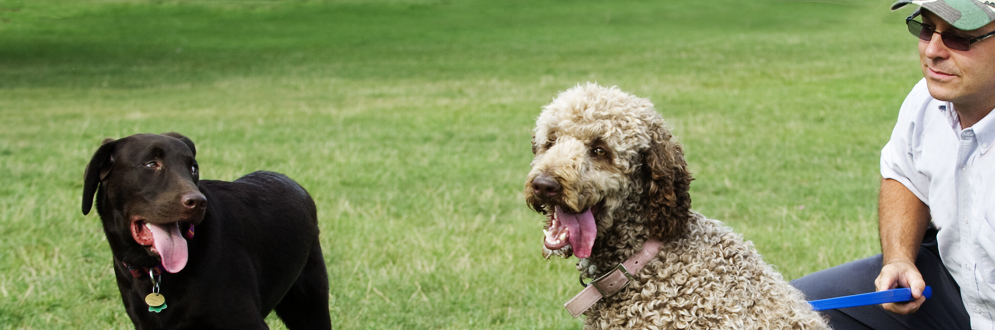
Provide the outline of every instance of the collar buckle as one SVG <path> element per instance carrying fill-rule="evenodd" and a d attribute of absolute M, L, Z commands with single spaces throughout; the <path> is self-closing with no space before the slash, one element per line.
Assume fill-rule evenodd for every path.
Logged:
<path fill-rule="evenodd" d="M 608 297 L 615 294 L 625 288 L 633 279 L 633 277 L 622 263 L 619 263 L 613 270 L 606 273 L 593 280 L 588 284 L 594 286 L 603 297 Z M 616 271 L 620 272 L 624 277 L 624 283 L 618 283 L 622 279 L 617 278 Z M 605 280 L 611 276 L 612 277 L 608 282 L 607 280 L 608 287 L 603 287 Z M 618 284 L 617 288 L 614 286 Z"/>

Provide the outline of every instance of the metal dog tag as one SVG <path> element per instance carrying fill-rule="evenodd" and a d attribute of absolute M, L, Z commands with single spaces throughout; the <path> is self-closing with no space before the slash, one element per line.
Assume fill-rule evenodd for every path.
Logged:
<path fill-rule="evenodd" d="M 148 294 L 145 298 L 145 302 L 149 305 L 149 312 L 159 313 L 166 308 L 165 300 L 164 296 L 159 293 L 159 283 L 161 279 L 161 274 L 155 274 L 155 269 L 150 269 L 149 272 L 150 279 L 153 285 L 152 293 Z"/>
<path fill-rule="evenodd" d="M 149 293 L 145 298 L 145 302 L 151 307 L 157 307 L 162 305 L 166 302 L 164 296 L 158 293 Z"/>

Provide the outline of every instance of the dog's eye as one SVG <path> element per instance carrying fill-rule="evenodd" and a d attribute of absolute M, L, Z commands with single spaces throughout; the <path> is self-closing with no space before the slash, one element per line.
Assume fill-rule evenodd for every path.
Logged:
<path fill-rule="evenodd" d="M 198 165 L 192 165 L 190 168 L 192 176 L 193 175 L 198 175 L 198 171 L 199 169 Z"/>
<path fill-rule="evenodd" d="M 154 169 L 159 167 L 158 163 L 155 161 L 150 161 L 143 164 L 144 168 L 145 167 Z"/>
<path fill-rule="evenodd" d="M 593 155 L 600 157 L 605 156 L 607 152 L 606 153 L 605 149 L 598 147 L 599 148 L 595 148 L 591 151 Z"/>
<path fill-rule="evenodd" d="M 543 144 L 542 149 L 547 150 L 551 148 L 556 143 L 557 139 L 558 138 L 554 135 L 551 135 L 547 136 L 546 142 Z"/>

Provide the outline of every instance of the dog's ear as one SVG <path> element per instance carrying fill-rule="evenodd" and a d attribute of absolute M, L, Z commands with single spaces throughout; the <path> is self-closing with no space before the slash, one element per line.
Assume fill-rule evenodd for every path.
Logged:
<path fill-rule="evenodd" d="M 87 215 L 92 208 L 94 195 L 100 182 L 109 174 L 113 166 L 114 161 L 113 154 L 117 146 L 117 141 L 108 138 L 104 140 L 102 144 L 92 157 L 85 170 L 84 177 L 84 183 L 82 199 L 82 214 Z"/>
<path fill-rule="evenodd" d="M 649 202 L 649 225 L 652 236 L 663 241 L 679 237 L 686 231 L 691 213 L 690 183 L 693 179 L 687 168 L 682 146 L 673 139 L 666 127 L 660 126 L 650 132 L 651 146 L 644 153 L 645 167 L 648 184 Z"/>
<path fill-rule="evenodd" d="M 532 148 L 532 152 L 535 156 L 538 150 L 536 149 L 538 149 L 535 142 L 535 134 L 533 131 L 532 136 L 531 142 Z"/>
<path fill-rule="evenodd" d="M 188 138 L 178 133 L 174 132 L 170 132 L 161 134 L 162 135 L 171 137 L 179 139 L 186 144 L 196 158 L 196 149 L 194 143 Z"/>

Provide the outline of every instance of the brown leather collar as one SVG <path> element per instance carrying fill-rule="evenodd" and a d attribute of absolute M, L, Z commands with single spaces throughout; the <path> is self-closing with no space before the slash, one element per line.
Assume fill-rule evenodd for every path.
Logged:
<path fill-rule="evenodd" d="M 659 240 L 651 239 L 645 242 L 641 250 L 622 263 L 618 265 L 612 270 L 589 283 L 582 291 L 563 305 L 571 314 L 575 318 L 591 307 L 599 300 L 604 297 L 610 296 L 622 290 L 631 282 L 633 275 L 638 273 L 657 253 L 662 244 Z"/>

